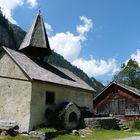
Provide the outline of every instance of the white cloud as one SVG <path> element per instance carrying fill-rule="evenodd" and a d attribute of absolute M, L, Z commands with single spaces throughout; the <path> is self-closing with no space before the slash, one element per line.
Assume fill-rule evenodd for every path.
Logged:
<path fill-rule="evenodd" d="M 6 17 L 7 18 L 13 23 L 15 24 L 17 22 L 12 18 L 13 12 L 13 10 L 18 6 L 24 5 L 23 4 L 23 0 L 9 0 L 11 1 L 7 0 L 0 0 L 0 6 L 2 11 Z"/>
<path fill-rule="evenodd" d="M 37 1 L 35 0 L 27 0 L 27 4 L 28 2 L 30 6 L 33 7 L 37 6 Z"/>
<path fill-rule="evenodd" d="M 13 19 L 13 10 L 20 6 L 21 6 L 26 3 L 30 4 L 28 5 L 32 7 L 33 7 L 37 5 L 37 1 L 35 0 L 0 0 L 0 6 L 2 11 L 6 17 L 7 18 L 13 23 L 16 24 L 18 23 Z"/>
<path fill-rule="evenodd" d="M 140 49 L 136 51 L 137 52 L 133 54 L 132 53 L 131 58 L 137 61 L 140 67 Z"/>
<path fill-rule="evenodd" d="M 87 18 L 87 17 L 82 16 L 81 15 L 80 20 L 83 21 L 83 25 L 78 25 L 77 28 L 77 32 L 79 33 L 78 35 L 74 35 L 74 34 L 70 32 L 63 33 L 63 32 L 61 33 L 57 33 L 56 35 L 49 38 L 51 46 L 56 52 L 64 56 L 64 58 L 71 62 L 78 58 L 78 57 L 80 53 L 82 48 L 82 44 L 86 39 L 86 33 L 90 31 L 91 31 L 93 23 L 92 24 L 92 20 Z"/>
<path fill-rule="evenodd" d="M 81 15 L 80 20 L 83 21 L 83 25 L 78 25 L 76 28 L 77 32 L 81 34 L 82 35 L 83 35 L 88 32 L 93 28 L 93 24 L 92 20 L 87 18 L 88 17 L 82 16 Z"/>
<path fill-rule="evenodd" d="M 76 28 L 78 35 L 76 35 L 70 32 L 64 32 L 58 33 L 53 36 L 49 37 L 50 44 L 52 49 L 53 49 L 58 53 L 62 55 L 63 57 L 69 61 L 74 65 L 78 67 L 88 74 L 89 77 L 96 77 L 109 73 L 109 74 L 113 74 L 118 70 L 117 67 L 116 61 L 115 59 L 103 60 L 96 60 L 91 57 L 89 60 L 84 60 L 83 58 L 79 58 L 80 53 L 83 46 L 84 40 L 85 42 L 87 38 L 86 34 L 92 30 L 93 26 L 93 21 L 90 19 L 84 16 L 81 16 L 80 19 L 83 23 L 82 25 L 78 25 Z"/>
<path fill-rule="evenodd" d="M 111 74 L 115 72 L 116 72 L 117 68 L 116 61 L 115 59 L 111 59 L 106 61 L 104 60 L 96 60 L 92 58 L 88 60 L 85 60 L 81 58 L 80 58 L 76 60 L 72 63 L 72 64 L 78 67 L 84 71 L 86 73 L 87 73 L 89 77 L 97 77 L 103 75 L 107 73 L 111 73 Z"/>
<path fill-rule="evenodd" d="M 65 32 L 67 33 L 57 33 L 56 35 L 49 38 L 51 46 L 56 52 L 60 54 L 66 59 L 71 62 L 75 60 L 79 56 L 81 49 L 81 44 L 79 36 L 73 36 L 75 35 L 69 32 Z"/>
<path fill-rule="evenodd" d="M 46 30 L 49 36 L 53 31 L 53 29 L 51 25 L 46 22 L 44 22 Z"/>
<path fill-rule="evenodd" d="M 7 19 L 13 23 L 13 24 L 17 24 L 16 19 L 15 21 L 12 17 L 12 14 L 11 10 L 7 9 L 2 9 L 3 13 Z"/>

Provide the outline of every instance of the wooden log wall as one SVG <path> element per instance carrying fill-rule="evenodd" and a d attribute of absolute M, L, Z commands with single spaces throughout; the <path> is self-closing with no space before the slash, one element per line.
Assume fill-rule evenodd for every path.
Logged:
<path fill-rule="evenodd" d="M 95 109 L 95 110 L 99 110 L 105 112 L 106 112 L 105 109 L 107 109 L 107 105 L 112 98 L 113 100 L 113 98 L 117 100 L 117 99 L 119 100 L 120 99 L 124 99 L 127 107 L 129 108 L 129 106 L 132 107 L 130 106 L 137 108 L 135 109 L 139 109 L 140 107 L 140 97 L 137 95 L 127 90 L 116 85 L 115 85 L 111 87 L 102 93 L 102 94 L 99 100 L 95 101 L 94 105 Z"/>

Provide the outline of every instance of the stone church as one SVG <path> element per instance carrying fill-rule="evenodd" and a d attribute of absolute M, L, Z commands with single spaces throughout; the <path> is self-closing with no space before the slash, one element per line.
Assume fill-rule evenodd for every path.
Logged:
<path fill-rule="evenodd" d="M 47 123 L 47 120 L 45 116 L 45 112 L 47 108 L 52 108 L 58 104 L 65 102 L 71 102 L 75 103 L 79 107 L 87 107 L 92 113 L 93 109 L 93 105 L 92 102 L 94 89 L 92 88 L 82 80 L 74 74 L 68 70 L 63 68 L 52 65 L 44 61 L 44 57 L 51 55 L 51 50 L 48 39 L 43 20 L 40 10 L 37 14 L 33 23 L 26 35 L 18 51 L 13 50 L 5 47 L 1 47 L 0 52 L 0 120 L 13 120 L 17 122 L 19 126 L 19 130 L 22 132 L 29 132 L 35 127 L 43 123 Z"/>

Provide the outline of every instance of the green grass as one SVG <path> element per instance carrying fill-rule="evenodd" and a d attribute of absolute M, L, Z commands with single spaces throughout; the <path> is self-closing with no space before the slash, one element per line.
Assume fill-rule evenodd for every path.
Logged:
<path fill-rule="evenodd" d="M 140 121 L 137 120 L 133 122 L 135 123 L 132 124 L 132 129 L 139 130 L 140 130 Z"/>
<path fill-rule="evenodd" d="M 137 135 L 133 133 L 135 132 L 127 132 L 120 130 L 113 130 L 97 129 L 92 129 L 92 134 L 89 136 L 83 138 L 79 136 L 76 136 L 71 134 L 59 135 L 51 140 L 111 140 L 119 138 L 123 138 L 128 137 L 135 136 Z M 38 140 L 36 139 L 25 137 L 19 135 L 15 137 L 9 137 L 11 136 L 2 137 L 1 135 L 0 140 Z M 50 131 L 51 132 L 56 130 L 52 128 L 45 128 L 43 129 L 42 127 L 41 131 L 45 131 L 46 132 Z"/>
<path fill-rule="evenodd" d="M 0 136 L 0 140 L 38 140 L 36 139 L 23 136 L 17 135 L 16 137 L 6 136 Z"/>
<path fill-rule="evenodd" d="M 50 128 L 37 128 L 36 131 L 47 132 L 56 132 L 58 130 L 52 127 L 48 127 Z"/>
<path fill-rule="evenodd" d="M 116 130 L 112 130 L 98 129 L 93 129 L 92 135 L 87 137 L 83 138 L 79 136 L 75 136 L 71 134 L 62 135 L 56 136 L 58 137 L 51 139 L 54 140 L 83 140 L 81 139 L 88 140 L 112 140 L 118 138 L 123 138 L 128 137 L 135 136 L 137 135 L 131 132 L 128 132 Z"/>

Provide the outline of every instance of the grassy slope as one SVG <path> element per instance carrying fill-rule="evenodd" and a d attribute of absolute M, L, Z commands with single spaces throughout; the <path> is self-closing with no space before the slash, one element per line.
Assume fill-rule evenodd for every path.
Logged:
<path fill-rule="evenodd" d="M 127 132 L 119 130 L 113 130 L 97 129 L 93 129 L 92 135 L 87 137 L 81 138 L 83 137 L 72 135 L 73 134 L 60 135 L 52 139 L 53 140 L 83 140 L 81 139 L 88 140 L 111 140 L 120 138 L 124 138 L 134 136 L 135 136 L 137 135 L 131 132 Z M 8 136 L 6 137 L 0 137 L 1 140 L 38 140 L 36 139 L 31 138 L 20 136 L 12 137 Z"/>
<path fill-rule="evenodd" d="M 110 130 L 98 129 L 94 129 L 92 135 L 88 137 L 84 138 L 78 137 L 80 136 L 75 136 L 70 134 L 62 135 L 55 138 L 52 140 L 82 140 L 80 139 L 89 140 L 111 140 L 119 138 L 123 138 L 127 137 L 136 136 L 135 134 L 131 132 L 127 132 L 118 130 Z"/>
<path fill-rule="evenodd" d="M 23 136 L 19 136 L 13 137 L 8 136 L 4 137 L 5 136 L 0 136 L 0 140 L 39 140 L 37 139 L 31 138 Z"/>

